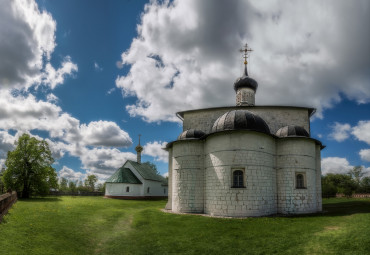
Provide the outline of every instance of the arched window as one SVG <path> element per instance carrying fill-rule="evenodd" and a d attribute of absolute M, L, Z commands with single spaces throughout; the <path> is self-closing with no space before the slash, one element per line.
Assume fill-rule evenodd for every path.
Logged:
<path fill-rule="evenodd" d="M 147 188 L 147 193 L 150 193 L 150 187 Z"/>
<path fill-rule="evenodd" d="M 233 188 L 244 188 L 244 174 L 242 170 L 235 170 L 233 173 Z"/>
<path fill-rule="evenodd" d="M 126 192 L 129 192 L 129 187 L 126 187 Z"/>
<path fill-rule="evenodd" d="M 296 188 L 299 189 L 305 188 L 304 181 L 304 175 L 302 174 L 297 174 L 296 177 Z"/>

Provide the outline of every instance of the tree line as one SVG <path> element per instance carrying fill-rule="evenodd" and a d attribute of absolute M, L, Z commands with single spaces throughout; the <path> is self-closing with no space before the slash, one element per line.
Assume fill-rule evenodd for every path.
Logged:
<path fill-rule="evenodd" d="M 346 196 L 351 196 L 356 193 L 358 194 L 365 193 L 370 193 L 370 176 L 364 177 L 364 168 L 361 166 L 356 166 L 346 174 L 334 174 L 330 173 L 322 177 L 322 193 L 323 197 L 333 197 L 337 194 L 343 194 Z"/>

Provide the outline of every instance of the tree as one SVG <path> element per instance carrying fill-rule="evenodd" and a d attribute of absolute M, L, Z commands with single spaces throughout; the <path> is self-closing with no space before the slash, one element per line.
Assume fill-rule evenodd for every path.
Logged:
<path fill-rule="evenodd" d="M 85 186 L 89 188 L 90 191 L 94 191 L 95 187 L 95 183 L 96 183 L 98 179 L 97 178 L 95 175 L 88 175 L 86 179 L 85 180 Z"/>
<path fill-rule="evenodd" d="M 361 179 L 360 188 L 360 192 L 365 193 L 370 193 L 370 177 L 365 177 Z"/>
<path fill-rule="evenodd" d="M 342 193 L 346 195 L 347 196 L 351 196 L 356 189 L 357 187 L 356 182 L 349 175 L 345 174 L 328 174 L 322 178 L 322 186 L 323 194 L 325 195 L 324 191 L 325 192 L 332 194 L 334 191 L 335 188 L 336 193 Z"/>
<path fill-rule="evenodd" d="M 356 183 L 359 188 L 361 180 L 361 179 L 363 176 L 364 175 L 363 168 L 362 166 L 355 166 L 353 169 L 348 172 L 348 173 L 351 177 Z"/>
<path fill-rule="evenodd" d="M 2 177 L 5 170 L 3 167 L 0 171 L 0 194 L 6 193 L 5 192 L 5 186 L 2 180 Z"/>
<path fill-rule="evenodd" d="M 59 187 L 60 191 L 67 191 L 68 187 L 67 188 L 68 182 L 68 180 L 67 179 L 62 177 L 60 181 L 60 183 Z"/>
<path fill-rule="evenodd" d="M 156 174 L 160 175 L 160 173 L 159 173 L 155 164 L 151 162 L 148 161 L 141 164 L 146 165 L 150 167 Z"/>
<path fill-rule="evenodd" d="M 58 185 L 57 180 L 57 174 L 55 170 L 51 165 L 53 164 L 54 160 L 53 158 L 47 142 L 43 140 L 41 141 L 27 134 L 23 134 L 15 144 L 16 148 L 12 151 L 8 151 L 6 162 L 5 161 L 6 169 L 3 176 L 3 180 L 6 189 L 10 188 L 19 192 L 23 198 L 28 198 L 32 195 L 45 195 L 49 192 L 50 188 L 57 188 Z"/>
<path fill-rule="evenodd" d="M 74 191 L 75 193 L 77 189 L 76 185 L 77 181 L 75 182 L 74 182 L 70 180 L 68 184 L 68 185 L 70 192 L 74 193 Z"/>

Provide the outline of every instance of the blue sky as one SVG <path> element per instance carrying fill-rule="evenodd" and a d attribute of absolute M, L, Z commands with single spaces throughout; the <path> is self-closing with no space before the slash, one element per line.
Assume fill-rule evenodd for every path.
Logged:
<path fill-rule="evenodd" d="M 14 141 L 25 131 L 49 142 L 56 162 L 54 166 L 61 176 L 74 180 L 83 178 L 88 174 L 97 174 L 101 182 L 128 159 L 135 159 L 135 148 L 140 133 L 144 151 L 143 160 L 155 163 L 162 174 L 167 173 L 167 156 L 161 147 L 178 136 L 182 129 L 175 112 L 200 108 L 234 105 L 235 97 L 232 84 L 242 71 L 242 60 L 238 49 L 247 42 L 254 50 L 249 61 L 249 73 L 259 84 L 256 99 L 256 105 L 289 105 L 315 107 L 317 111 L 311 123 L 312 136 L 322 141 L 327 147 L 322 152 L 322 173 L 335 172 L 344 173 L 356 165 L 363 165 L 366 172 L 370 173 L 370 32 L 362 25 L 370 23 L 370 9 L 368 1 L 324 1 L 297 2 L 277 1 L 173 1 L 169 2 L 80 0 L 51 1 L 47 0 L 3 1 L 0 18 L 0 165 L 4 164 L 7 151 L 14 148 Z"/>

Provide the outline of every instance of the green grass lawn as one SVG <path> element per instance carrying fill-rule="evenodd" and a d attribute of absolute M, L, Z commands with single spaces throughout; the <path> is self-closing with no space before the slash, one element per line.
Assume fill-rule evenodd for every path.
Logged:
<path fill-rule="evenodd" d="M 370 254 L 370 199 L 324 199 L 324 214 L 295 217 L 271 217 L 236 219 L 213 218 L 194 215 L 180 215 L 165 213 L 159 210 L 165 206 L 166 201 L 134 201 L 107 199 L 99 197 L 50 197 L 18 201 L 13 207 L 0 225 L 0 254 L 138 254 L 327 254 Z"/>

